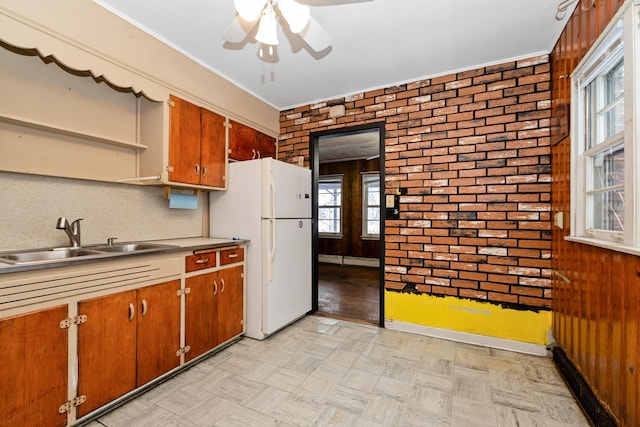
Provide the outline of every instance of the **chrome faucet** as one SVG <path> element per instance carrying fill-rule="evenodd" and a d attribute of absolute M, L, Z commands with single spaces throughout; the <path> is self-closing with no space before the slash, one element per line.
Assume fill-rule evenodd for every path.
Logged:
<path fill-rule="evenodd" d="M 60 217 L 57 222 L 56 229 L 64 230 L 70 239 L 70 243 L 72 248 L 76 249 L 81 247 L 81 236 L 80 221 L 83 219 L 78 219 L 69 224 L 66 218 Z"/>

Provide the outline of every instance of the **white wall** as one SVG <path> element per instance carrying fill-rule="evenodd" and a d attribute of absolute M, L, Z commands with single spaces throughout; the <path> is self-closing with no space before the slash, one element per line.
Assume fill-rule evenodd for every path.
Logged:
<path fill-rule="evenodd" d="M 57 218 L 64 215 L 69 221 L 84 217 L 81 225 L 83 245 L 106 242 L 107 237 L 118 237 L 119 241 L 130 241 L 202 236 L 204 211 L 203 206 L 208 193 L 201 192 L 197 210 L 169 209 L 162 188 L 109 183 L 21 174 L 0 172 L 0 251 L 68 245 L 68 239 L 64 231 L 55 229 Z"/>

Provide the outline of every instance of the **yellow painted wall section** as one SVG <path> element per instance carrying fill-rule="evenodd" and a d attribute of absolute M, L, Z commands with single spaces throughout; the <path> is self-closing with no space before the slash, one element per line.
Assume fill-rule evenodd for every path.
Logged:
<path fill-rule="evenodd" d="M 545 311 L 519 310 L 507 308 L 492 303 L 469 300 L 449 296 L 440 297 L 424 294 L 413 294 L 388 291 L 385 294 L 385 318 L 420 325 L 529 343 L 544 345 L 548 344 L 548 334 L 552 325 L 552 311 Z"/>

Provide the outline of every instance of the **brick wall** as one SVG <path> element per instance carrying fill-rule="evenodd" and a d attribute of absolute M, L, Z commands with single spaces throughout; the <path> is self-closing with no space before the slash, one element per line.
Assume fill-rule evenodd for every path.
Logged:
<path fill-rule="evenodd" d="M 550 245 L 551 241 L 550 196 L 550 67 L 548 55 L 500 64 L 352 95 L 347 97 L 282 111 L 280 117 L 279 159 L 297 164 L 300 156 L 309 164 L 309 132 L 341 128 L 373 122 L 385 122 L 385 194 L 393 194 L 402 189 L 400 220 L 385 221 L 385 288 L 391 290 L 454 296 L 520 307 L 550 308 Z M 346 116 L 335 119 L 328 118 L 329 107 L 337 104 L 345 104 Z"/>

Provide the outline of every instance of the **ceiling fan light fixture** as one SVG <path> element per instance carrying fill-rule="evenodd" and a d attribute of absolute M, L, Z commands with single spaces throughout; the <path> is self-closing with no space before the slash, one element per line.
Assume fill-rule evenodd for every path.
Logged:
<path fill-rule="evenodd" d="M 278 8 L 289 25 L 291 31 L 296 34 L 300 32 L 308 25 L 310 18 L 310 9 L 307 5 L 303 5 L 293 0 L 278 0 Z"/>
<path fill-rule="evenodd" d="M 255 37 L 258 42 L 269 45 L 278 45 L 277 32 L 277 19 L 271 2 L 269 2 L 263 13 L 262 17 L 260 19 L 258 30 Z"/>
<path fill-rule="evenodd" d="M 237 12 L 242 19 L 248 22 L 252 22 L 256 21 L 259 17 L 265 6 L 267 0 L 234 0 L 234 4 Z"/>

